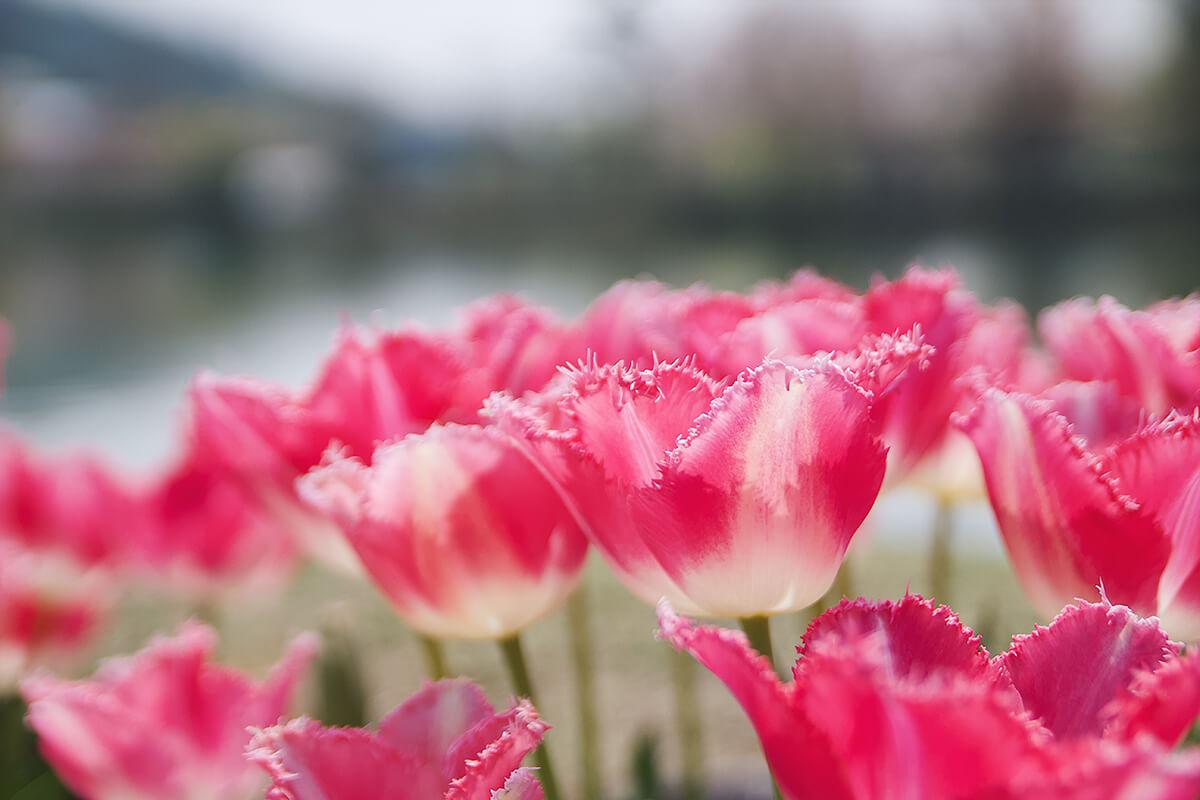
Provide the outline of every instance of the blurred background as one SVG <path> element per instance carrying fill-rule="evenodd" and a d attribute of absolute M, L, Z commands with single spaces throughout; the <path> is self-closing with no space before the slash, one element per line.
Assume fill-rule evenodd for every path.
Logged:
<path fill-rule="evenodd" d="M 1200 4 L 1114 0 L 1100 13 L 1088 2 L 687 2 L 683 0 L 514 0 L 501 4 L 404 0 L 163 0 L 0 0 L 0 311 L 16 328 L 3 414 L 45 444 L 92 443 L 131 465 L 162 458 L 182 385 L 201 365 L 295 382 L 309 376 L 343 310 L 361 320 L 378 308 L 387 322 L 413 316 L 440 323 L 455 305 L 492 290 L 515 289 L 572 315 L 617 278 L 647 273 L 680 285 L 701 280 L 736 289 L 807 265 L 861 287 L 875 271 L 895 276 L 911 261 L 954 264 L 984 297 L 1013 296 L 1032 310 L 1071 295 L 1113 293 L 1131 306 L 1195 289 L 1200 270 Z"/>
<path fill-rule="evenodd" d="M 962 3 L 951 0 L 858 1 L 508 0 L 502 3 L 400 0 L 0 0 L 0 312 L 14 328 L 0 419 L 46 449 L 88 445 L 128 469 L 149 469 L 171 456 L 185 383 L 202 367 L 299 384 L 312 375 L 341 319 L 445 323 L 457 306 L 490 292 L 512 290 L 573 316 L 618 278 L 649 274 L 679 286 L 698 281 L 738 290 L 808 265 L 860 288 L 877 272 L 895 277 L 912 261 L 953 265 L 983 298 L 1014 297 L 1032 312 L 1068 296 L 1111 293 L 1134 307 L 1200 287 L 1200 3 L 1138 0 Z M 610 622 L 601 673 L 624 679 L 606 685 L 611 767 L 621 771 L 641 726 L 658 725 L 670 712 L 657 676 L 664 646 L 651 640 L 649 613 L 594 567 L 597 610 Z M 370 666 L 379 714 L 419 684 L 409 643 L 373 590 L 309 575 L 265 617 L 309 627 L 329 601 L 346 602 L 369 650 L 387 655 Z M 982 566 L 955 578 L 965 620 L 997 635 L 1029 630 L 1033 619 L 1001 561 L 987 506 L 965 510 Z M 705 699 L 740 736 L 732 748 L 714 736 L 715 764 L 740 763 L 764 780 L 753 737 L 732 702 L 709 680 Z M 863 584 L 884 597 L 921 589 L 922 554 L 862 566 Z M 231 614 L 222 631 L 234 653 L 259 645 L 266 664 L 282 646 L 253 619 Z M 492 688 L 505 686 L 496 659 L 464 644 L 450 655 Z M 116 629 L 99 652 L 132 651 L 155 629 L 148 621 Z M 534 630 L 534 654 L 563 660 L 559 635 Z M 549 688 L 548 718 L 569 720 L 566 682 Z M 908 510 L 910 538 L 927 535 L 932 522 Z M 804 619 L 776 635 L 794 642 Z"/>

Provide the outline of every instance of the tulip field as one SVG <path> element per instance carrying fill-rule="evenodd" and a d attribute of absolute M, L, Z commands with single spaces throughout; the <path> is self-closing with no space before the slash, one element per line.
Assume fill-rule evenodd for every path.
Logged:
<path fill-rule="evenodd" d="M 1200 702 L 1200 297 L 1130 308 L 1111 297 L 1071 299 L 1036 313 L 975 297 L 952 271 L 915 267 L 858 291 L 809 271 L 735 292 L 641 280 L 617 283 L 572 320 L 508 294 L 480 299 L 442 328 L 341 325 L 301 387 L 198 370 L 183 396 L 175 455 L 158 469 L 130 475 L 92 454 L 42 452 L 13 430 L 0 430 L 0 796 L 30 800 L 355 800 L 366 797 L 424 800 L 881 799 L 1191 800 L 1200 796 L 1200 748 L 1192 744 Z M 22 340 L 0 320 L 0 359 Z"/>

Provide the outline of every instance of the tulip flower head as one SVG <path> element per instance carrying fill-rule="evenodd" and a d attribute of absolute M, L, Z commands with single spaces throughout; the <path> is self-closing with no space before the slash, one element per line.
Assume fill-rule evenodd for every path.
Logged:
<path fill-rule="evenodd" d="M 338 521 L 369 574 L 403 619 L 425 634 L 440 638 L 497 639 L 509 636 L 559 606 L 575 587 L 586 556 L 587 540 L 551 483 L 515 440 L 496 427 L 436 425 L 425 432 L 376 449 L 370 466 L 351 456 L 331 454 L 324 465 L 299 480 L 299 491 L 310 503 Z"/>
<path fill-rule="evenodd" d="M 1101 603 L 1069 607 L 1048 627 L 1016 639 L 1011 650 L 993 660 L 951 611 L 910 595 L 899 603 L 846 601 L 816 620 L 805 635 L 790 683 L 783 683 L 739 631 L 694 625 L 662 603 L 659 608 L 660 636 L 692 655 L 723 681 L 750 717 L 781 792 L 789 800 L 820 798 L 827 800 L 1034 798 L 1162 800 L 1193 797 L 1200 791 L 1200 759 L 1195 752 L 1170 753 L 1200 713 L 1200 674 L 1194 658 L 1184 659 L 1152 620 L 1141 620 L 1127 608 Z"/>
<path fill-rule="evenodd" d="M 1157 615 L 1174 636 L 1190 641 L 1200 637 L 1200 483 L 1200 411 L 1187 416 L 1174 413 L 1104 447 L 1093 448 L 1072 433 L 1074 428 L 1050 400 L 992 389 L 984 393 L 973 413 L 958 422 L 975 443 L 987 482 L 990 500 L 1017 575 L 1036 608 L 1049 617 L 1056 605 L 1075 597 L 1096 597 L 1096 586 L 1102 584 L 1107 596 L 1147 615 Z"/>
<path fill-rule="evenodd" d="M 831 585 L 850 539 L 873 504 L 883 479 L 886 457 L 872 403 L 882 378 L 889 380 L 922 355 L 922 348 L 888 339 L 889 356 L 870 357 L 851 368 L 826 359 L 813 360 L 803 369 L 771 359 L 744 373 L 730 387 L 714 381 L 688 361 L 656 364 L 649 370 L 591 363 L 572 371 L 554 408 L 498 397 L 489 402 L 490 412 L 505 425 L 522 432 L 532 451 L 540 455 L 608 563 L 631 591 L 650 602 L 664 595 L 693 614 L 739 617 L 782 613 L 808 606 Z"/>
<path fill-rule="evenodd" d="M 1200 403 L 1200 297 L 1194 296 L 1160 303 L 1142 311 L 1131 310 L 1107 295 L 1097 301 L 1081 298 L 1067 301 L 1042 312 L 1038 321 L 1039 333 L 1048 350 L 1053 354 L 1066 378 L 1082 381 L 1107 381 L 1113 383 L 1120 394 L 1133 399 L 1151 414 L 1161 417 L 1172 409 L 1186 411 Z"/>
<path fill-rule="evenodd" d="M 29 707 L 29 723 L 39 736 L 42 754 L 70 790 L 92 800 L 160 800 L 167 797 L 191 800 L 219 800 L 249 797 L 262 776 L 242 755 L 251 737 L 246 726 L 264 727 L 280 721 L 295 685 L 315 652 L 316 640 L 301 636 L 263 684 L 257 684 L 238 672 L 210 661 L 216 642 L 214 633 L 202 624 L 184 624 L 177 637 L 154 639 L 147 648 L 132 657 L 107 661 L 90 681 L 64 681 L 38 674 L 21 682 L 21 691 Z"/>
<path fill-rule="evenodd" d="M 381 720 L 378 731 L 353 728 L 328 728 L 304 718 L 257 732 L 247 755 L 270 774 L 274 783 L 267 793 L 268 800 L 359 800 L 366 797 L 397 798 L 404 797 L 455 800 L 542 800 L 541 789 L 532 770 L 519 768 L 523 758 L 537 746 L 548 727 L 526 700 L 518 702 L 502 714 L 495 712 L 478 687 L 464 678 L 428 684 Z"/>

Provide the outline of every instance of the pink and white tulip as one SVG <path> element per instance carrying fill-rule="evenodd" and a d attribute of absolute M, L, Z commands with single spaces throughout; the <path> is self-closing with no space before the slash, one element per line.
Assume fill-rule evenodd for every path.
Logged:
<path fill-rule="evenodd" d="M 781 683 L 770 664 L 750 648 L 743 633 L 727 629 L 694 625 L 674 613 L 665 601 L 659 607 L 660 636 L 695 657 L 725 683 L 746 712 L 760 737 L 768 763 L 785 798 L 834 800 L 1020 798 L 1163 800 L 1193 797 L 1200 789 L 1200 760 L 1194 751 L 1178 754 L 1169 751 L 1200 713 L 1200 672 L 1181 658 L 1152 620 L 1141 620 L 1126 608 L 1097 603 L 1068 608 L 1047 628 L 1017 639 L 1009 652 L 991 660 L 974 635 L 947 609 L 911 595 L 899 603 L 847 601 L 816 620 L 805 635 L 790 683 Z M 1164 714 L 1167 689 L 1185 689 L 1186 704 Z"/>
<path fill-rule="evenodd" d="M 428 684 L 381 720 L 378 731 L 353 728 L 328 728 L 304 718 L 257 732 L 248 755 L 271 775 L 273 784 L 267 793 L 268 800 L 359 800 L 366 797 L 404 797 L 458 800 L 541 800 L 543 794 L 532 770 L 520 768 L 521 760 L 537 746 L 547 728 L 527 701 L 516 702 L 504 713 L 496 713 L 477 686 L 464 678 Z"/>
<path fill-rule="evenodd" d="M 1075 597 L 1094 598 L 1101 584 L 1107 596 L 1144 614 L 1157 614 L 1175 637 L 1190 640 L 1200 637 L 1200 492 L 1200 412 L 1147 423 L 1136 432 L 1104 448 L 1093 448 L 1073 434 L 1071 423 L 1057 411 L 1054 402 L 1022 394 L 988 390 L 973 412 L 959 422 L 974 442 L 982 464 L 992 505 L 1018 578 L 1036 607 L 1044 614 Z"/>
<path fill-rule="evenodd" d="M 278 722 L 317 645 L 312 637 L 301 637 L 263 683 L 256 683 L 237 671 L 211 662 L 216 640 L 212 631 L 201 624 L 185 624 L 175 638 L 158 638 L 136 656 L 106 661 L 91 680 L 65 681 L 46 676 L 33 676 L 21 682 L 21 691 L 29 707 L 29 723 L 37 733 L 44 758 L 73 792 L 90 800 L 160 800 L 173 797 L 189 800 L 232 800 L 249 797 L 263 781 L 260 772 L 243 757 L 251 736 L 246 726 L 266 727 Z"/>
<path fill-rule="evenodd" d="M 511 430 L 519 430 L 558 484 L 608 563 L 629 589 L 650 603 L 663 596 L 692 613 L 717 616 L 748 616 L 783 613 L 810 605 L 830 587 L 851 538 L 871 507 L 882 483 L 886 459 L 871 391 L 892 365 L 887 355 L 857 372 L 824 359 L 802 368 L 767 360 L 726 388 L 687 362 L 658 363 L 648 370 L 590 364 L 572 373 L 556 405 L 551 397 L 529 402 L 494 397 L 489 411 Z M 920 348 L 902 348 L 894 343 L 897 362 L 908 363 L 922 355 Z"/>
<path fill-rule="evenodd" d="M 403 619 L 425 634 L 441 638 L 495 639 L 509 636 L 562 604 L 576 584 L 586 556 L 587 540 L 551 483 L 515 440 L 495 427 L 439 425 L 376 449 L 370 467 L 353 457 L 336 457 L 298 481 L 299 491 L 310 503 L 336 519 L 369 574 Z"/>

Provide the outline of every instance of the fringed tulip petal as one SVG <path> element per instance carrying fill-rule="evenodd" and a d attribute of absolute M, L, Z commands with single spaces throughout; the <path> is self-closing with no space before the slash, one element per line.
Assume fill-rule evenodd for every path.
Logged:
<path fill-rule="evenodd" d="M 538 716 L 528 701 L 522 700 L 508 711 L 492 720 L 481 721 L 474 730 L 464 735 L 463 740 L 472 742 L 472 747 L 479 741 L 481 732 L 488 731 L 490 742 L 473 756 L 460 744 L 455 749 L 449 762 L 457 767 L 461 758 L 462 767 L 445 795 L 446 800 L 491 800 L 496 792 L 504 789 L 510 777 L 517 769 L 525 756 L 537 747 L 548 727 Z M 533 791 L 527 787 L 524 792 Z"/>
<path fill-rule="evenodd" d="M 1026 709 L 1040 720 L 1060 740 L 1101 734 L 1103 725 L 1102 709 L 1130 685 L 1139 671 L 1156 669 L 1177 652 L 1155 621 L 1140 619 L 1129 608 L 1103 603 L 1066 607 L 1047 628 L 1038 627 L 1033 633 L 1015 638 L 1011 649 L 998 657 L 998 666 L 1020 695 Z"/>
<path fill-rule="evenodd" d="M 963 626 L 957 615 L 946 606 L 935 606 L 932 601 L 910 594 L 898 603 L 886 601 L 872 603 L 861 599 L 845 600 L 816 619 L 809 627 L 799 650 L 802 655 L 831 637 L 851 640 L 869 636 L 879 636 L 889 672 L 898 678 L 918 681 L 934 673 L 955 674 L 969 679 L 990 678 L 995 674 L 987 653 L 981 646 L 981 639 Z"/>
<path fill-rule="evenodd" d="M 249 759 L 267 771 L 273 783 L 267 794 L 268 800 L 359 800 L 370 797 L 439 797 L 440 793 L 420 795 L 420 790 L 438 786 L 436 780 L 422 781 L 422 772 L 416 761 L 368 730 L 327 728 L 314 720 L 299 718 L 286 724 L 260 731 L 254 736 L 247 754 Z"/>
<path fill-rule="evenodd" d="M 1191 652 L 1182 657 L 1170 659 L 1158 668 L 1138 674 L 1126 690 L 1122 690 L 1114 700 L 1106 707 L 1102 716 L 1108 719 L 1106 734 L 1114 738 L 1132 739 L 1141 735 L 1149 735 L 1168 748 L 1176 746 L 1192 728 L 1200 715 L 1200 653 Z"/>
<path fill-rule="evenodd" d="M 802 371 L 779 362 L 766 362 L 727 389 L 679 446 L 664 456 L 661 477 L 653 486 L 636 490 L 634 516 L 652 553 L 689 599 L 686 609 L 717 616 L 745 616 L 792 611 L 815 602 L 832 582 L 850 539 L 872 506 L 881 486 L 886 452 L 874 432 L 869 396 L 834 366 L 826 364 Z"/>
<path fill-rule="evenodd" d="M 979 453 L 991 503 L 1018 578 L 1036 607 L 1048 617 L 1076 597 L 1094 598 L 1101 582 L 1110 598 L 1149 615 L 1155 612 L 1158 580 L 1169 554 L 1169 544 L 1153 517 L 1124 494 L 1099 460 L 1084 450 L 1080 442 L 1072 437 L 1067 422 L 1044 403 L 1026 395 L 987 390 L 972 413 L 960 423 Z"/>
<path fill-rule="evenodd" d="M 1016 776 L 1029 777 L 1045 774 L 1051 761 L 1042 750 L 1044 733 L 1014 712 L 1010 696 L 986 680 L 948 680 L 949 676 L 933 675 L 927 680 L 905 680 L 889 673 L 888 656 L 877 637 L 847 639 L 837 645 L 826 639 L 816 651 L 797 665 L 796 693 L 806 715 L 820 724 L 851 782 L 855 799 L 969 800 L 1006 785 Z"/>

